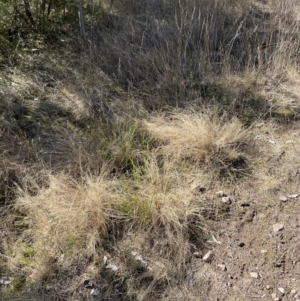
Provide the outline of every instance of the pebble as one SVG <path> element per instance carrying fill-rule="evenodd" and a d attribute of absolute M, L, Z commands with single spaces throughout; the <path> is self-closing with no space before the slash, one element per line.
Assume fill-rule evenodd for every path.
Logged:
<path fill-rule="evenodd" d="M 276 234 L 277 233 L 282 230 L 284 229 L 284 225 L 280 223 L 276 223 L 278 224 L 274 224 L 273 226 L 273 230 Z"/>
<path fill-rule="evenodd" d="M 95 288 L 91 290 L 90 294 L 94 296 L 98 296 L 100 293 L 100 289 L 99 288 Z"/>
<path fill-rule="evenodd" d="M 202 259 L 206 262 L 207 262 L 211 261 L 214 255 L 212 251 L 208 251 L 204 256 Z"/>
<path fill-rule="evenodd" d="M 272 294 L 271 295 L 272 299 L 275 301 L 280 301 L 280 298 L 275 295 L 277 294 L 274 293 Z"/>
<path fill-rule="evenodd" d="M 117 271 L 118 269 L 118 267 L 117 266 L 112 264 L 109 264 L 105 267 L 108 269 L 112 270 L 113 271 Z"/>
<path fill-rule="evenodd" d="M 53 286 L 49 284 L 47 284 L 45 288 L 46 288 L 47 291 L 49 291 L 53 289 Z"/>
<path fill-rule="evenodd" d="M 223 197 L 222 198 L 222 202 L 226 204 L 231 204 L 231 201 L 230 197 L 225 196 Z"/>
<path fill-rule="evenodd" d="M 298 194 L 291 194 L 287 197 L 292 198 L 296 198 L 300 195 Z"/>
<path fill-rule="evenodd" d="M 141 255 L 136 255 L 138 256 L 135 256 L 136 261 L 138 261 L 142 266 L 147 267 L 148 265 L 148 263 L 143 259 Z"/>
<path fill-rule="evenodd" d="M 223 264 L 219 264 L 217 265 L 219 269 L 220 268 L 223 272 L 224 271 L 226 270 L 226 266 Z"/>
<path fill-rule="evenodd" d="M 292 289 L 290 293 L 293 295 L 294 295 L 298 292 L 294 289 Z"/>
<path fill-rule="evenodd" d="M 197 258 L 200 258 L 201 257 L 201 253 L 197 251 L 193 253 L 193 256 Z"/>
<path fill-rule="evenodd" d="M 106 255 L 105 257 L 104 255 L 103 260 L 104 265 L 106 265 L 108 261 L 108 257 Z"/>
<path fill-rule="evenodd" d="M 284 296 L 285 292 L 285 289 L 281 287 L 279 287 L 278 289 Z"/>
<path fill-rule="evenodd" d="M 0 284 L 2 284 L 7 285 L 11 283 L 14 279 L 13 277 L 9 277 L 3 276 L 4 277 L 0 277 Z"/>
<path fill-rule="evenodd" d="M 289 199 L 285 196 L 281 196 L 279 197 L 280 201 L 285 202 Z"/>
<path fill-rule="evenodd" d="M 276 142 L 270 139 L 268 140 L 269 142 L 270 143 L 274 145 L 276 145 Z"/>
<path fill-rule="evenodd" d="M 268 251 L 266 250 L 261 250 L 261 253 L 264 254 L 268 253 Z"/>
<path fill-rule="evenodd" d="M 219 197 L 227 197 L 227 196 L 223 191 L 219 191 L 215 194 Z"/>
<path fill-rule="evenodd" d="M 250 272 L 250 276 L 253 278 L 258 279 L 259 278 L 259 274 L 256 272 Z"/>

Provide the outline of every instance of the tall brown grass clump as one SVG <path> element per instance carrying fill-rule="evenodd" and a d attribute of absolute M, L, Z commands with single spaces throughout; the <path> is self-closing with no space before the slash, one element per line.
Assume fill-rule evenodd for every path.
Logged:
<path fill-rule="evenodd" d="M 249 138 L 249 130 L 245 129 L 238 119 L 227 120 L 223 117 L 214 116 L 213 114 L 203 114 L 199 113 L 187 114 L 179 113 L 167 118 L 158 117 L 152 119 L 146 123 L 148 129 L 153 135 L 157 139 L 162 142 L 162 153 L 167 157 L 173 157 L 177 160 L 184 159 L 188 159 L 192 162 L 201 162 L 207 163 L 211 162 L 224 163 L 237 160 L 242 155 L 244 146 Z"/>
<path fill-rule="evenodd" d="M 15 205 L 16 210 L 25 215 L 28 225 L 28 229 L 23 232 L 19 240 L 23 246 L 21 247 L 16 244 L 15 249 L 16 253 L 23 250 L 23 254 L 18 254 L 19 259 L 29 247 L 32 251 L 30 255 L 31 259 L 30 264 L 26 268 L 31 270 L 31 275 L 34 281 L 39 281 L 53 274 L 50 272 L 57 268 L 56 264 L 58 258 L 64 258 L 60 263 L 62 266 L 67 265 L 71 265 L 73 260 L 78 257 L 83 259 L 97 254 L 96 245 L 101 245 L 101 240 L 107 235 L 106 224 L 110 209 L 110 205 L 107 190 L 108 184 L 104 177 L 94 178 L 87 178 L 82 182 L 78 182 L 63 174 L 55 176 L 49 175 L 48 184 L 44 187 L 38 188 L 34 195 L 25 190 L 21 191 Z"/>

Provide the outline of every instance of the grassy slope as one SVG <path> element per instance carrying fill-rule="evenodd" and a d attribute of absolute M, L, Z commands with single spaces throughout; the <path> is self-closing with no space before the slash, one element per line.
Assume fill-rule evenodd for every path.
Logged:
<path fill-rule="evenodd" d="M 62 300 L 91 299 L 90 291 L 82 286 L 83 280 L 90 279 L 102 288 L 98 300 L 216 300 L 217 296 L 222 300 L 250 300 L 259 290 L 263 295 L 265 285 L 290 287 L 290 278 L 296 277 L 298 268 L 296 256 L 299 240 L 296 234 L 298 208 L 295 202 L 289 202 L 283 207 L 278 200 L 279 196 L 298 192 L 298 150 L 299 138 L 297 122 L 299 112 L 298 67 L 299 24 L 296 1 L 272 1 L 272 5 L 246 1 L 240 6 L 224 1 L 200 2 L 205 9 L 200 11 L 194 1 L 147 3 L 146 8 L 138 3 L 122 7 L 117 0 L 114 7 L 107 6 L 107 12 L 91 33 L 92 45 L 86 48 L 70 35 L 59 37 L 54 47 L 38 40 L 30 40 L 26 46 L 11 55 L 16 61 L 7 60 L 1 71 L 0 170 L 1 225 L 0 274 L 16 278 L 10 286 L 1 286 L 1 295 L 8 300 Z M 268 236 L 272 224 L 281 221 L 288 225 L 284 237 Z M 249 272 L 258 267 L 263 270 L 263 280 L 249 289 Z M 203 262 L 195 252 L 203 253 L 212 248 L 216 255 L 212 265 Z M 283 255 L 291 272 L 284 276 L 274 267 Z M 223 204 L 215 194 L 221 188 L 234 200 L 231 205 Z M 228 273 L 219 273 L 215 265 L 225 262 Z M 235 243 L 239 240 L 245 241 L 247 248 L 240 250 Z M 260 261 L 260 249 L 268 249 L 267 257 Z M 235 282 L 235 291 L 221 283 Z M 253 262 L 246 258 L 249 251 L 256 256 Z M 109 264 L 118 266 L 116 273 L 109 269 Z M 277 248 L 281 239 L 288 247 Z M 212 236 L 223 244 L 210 243 Z M 133 251 L 141 255 L 143 260 L 138 259 Z"/>

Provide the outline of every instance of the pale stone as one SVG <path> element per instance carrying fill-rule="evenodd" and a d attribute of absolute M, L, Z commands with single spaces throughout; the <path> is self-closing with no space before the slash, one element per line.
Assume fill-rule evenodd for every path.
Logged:
<path fill-rule="evenodd" d="M 278 224 L 274 224 L 273 227 L 273 231 L 276 233 L 284 229 L 284 225 L 280 223 L 276 223 Z"/>
<path fill-rule="evenodd" d="M 264 254 L 268 253 L 268 251 L 266 250 L 261 250 L 261 253 Z"/>
<path fill-rule="evenodd" d="M 226 204 L 230 204 L 231 202 L 231 201 L 230 197 L 222 197 L 222 202 Z"/>
<path fill-rule="evenodd" d="M 279 197 L 280 201 L 285 202 L 289 199 L 285 196 L 281 196 Z"/>
<path fill-rule="evenodd" d="M 207 262 L 211 261 L 214 255 L 212 251 L 208 251 L 202 259 Z"/>
<path fill-rule="evenodd" d="M 292 198 L 296 198 L 300 195 L 298 194 L 291 194 L 287 197 Z"/>
<path fill-rule="evenodd" d="M 133 256 L 137 256 L 139 254 L 135 251 L 131 251 L 131 255 Z"/>
<path fill-rule="evenodd" d="M 13 277 L 9 277 L 3 276 L 4 277 L 0 277 L 0 284 L 2 284 L 7 285 L 11 283 L 14 279 Z"/>
<path fill-rule="evenodd" d="M 226 195 L 223 191 L 219 191 L 215 194 L 219 197 L 226 197 Z"/>
<path fill-rule="evenodd" d="M 259 274 L 256 272 L 250 272 L 250 276 L 253 278 L 259 279 L 257 278 L 259 278 Z"/>
<path fill-rule="evenodd" d="M 90 294 L 94 296 L 98 296 L 100 293 L 100 289 L 99 288 L 95 288 L 91 290 Z"/>
<path fill-rule="evenodd" d="M 103 260 L 104 265 L 106 265 L 108 261 L 108 257 L 106 255 L 105 257 L 104 255 Z"/>
<path fill-rule="evenodd" d="M 197 251 L 193 253 L 193 257 L 194 255 L 195 257 L 200 258 L 201 257 L 201 253 Z"/>
<path fill-rule="evenodd" d="M 285 292 L 285 289 L 281 287 L 279 287 L 278 289 L 284 296 Z"/>
<path fill-rule="evenodd" d="M 113 271 L 117 271 L 118 269 L 118 267 L 116 265 L 110 264 L 106 266 L 106 268 L 112 270 Z"/>
<path fill-rule="evenodd" d="M 223 264 L 218 264 L 217 266 L 223 271 L 227 270 L 226 269 L 226 266 Z"/>

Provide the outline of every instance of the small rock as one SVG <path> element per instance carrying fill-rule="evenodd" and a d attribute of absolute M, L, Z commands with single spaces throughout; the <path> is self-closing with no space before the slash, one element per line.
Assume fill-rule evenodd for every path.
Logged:
<path fill-rule="evenodd" d="M 243 242 L 239 242 L 238 245 L 240 247 L 244 247 L 245 245 L 245 243 Z"/>
<path fill-rule="evenodd" d="M 117 266 L 112 264 L 109 264 L 105 267 L 108 269 L 112 270 L 113 271 L 117 271 L 118 269 L 118 267 Z"/>
<path fill-rule="evenodd" d="M 250 272 L 250 276 L 253 278 L 257 279 L 260 278 L 259 274 L 256 272 Z"/>
<path fill-rule="evenodd" d="M 272 297 L 274 301 L 280 301 L 280 298 L 275 295 L 277 294 L 274 293 L 270 295 L 272 296 L 270 297 Z"/>
<path fill-rule="evenodd" d="M 90 293 L 90 294 L 94 296 L 98 296 L 100 293 L 100 289 L 98 288 L 93 288 Z"/>
<path fill-rule="evenodd" d="M 197 251 L 193 253 L 193 256 L 197 258 L 200 258 L 201 257 L 201 253 Z"/>
<path fill-rule="evenodd" d="M 292 289 L 290 292 L 290 294 L 294 295 L 298 292 L 294 289 Z"/>
<path fill-rule="evenodd" d="M 210 262 L 212 259 L 214 255 L 212 251 L 208 251 L 202 259 L 206 262 Z"/>
<path fill-rule="evenodd" d="M 223 271 L 227 270 L 226 269 L 226 266 L 223 264 L 218 264 L 217 266 Z"/>
<path fill-rule="evenodd" d="M 219 191 L 215 194 L 219 197 L 227 197 L 227 196 L 223 191 Z"/>
<path fill-rule="evenodd" d="M 106 265 L 108 261 L 108 257 L 106 255 L 105 257 L 104 255 L 103 260 L 104 265 Z"/>
<path fill-rule="evenodd" d="M 287 197 L 282 195 L 282 196 L 279 197 L 279 200 L 283 202 L 285 202 L 289 199 Z"/>
<path fill-rule="evenodd" d="M 0 284 L 9 285 L 14 279 L 13 277 L 9 277 L 3 276 L 4 277 L 0 277 Z"/>
<path fill-rule="evenodd" d="M 229 282 L 225 284 L 229 287 L 232 287 L 232 284 Z"/>
<path fill-rule="evenodd" d="M 229 197 L 225 196 L 227 197 L 222 197 L 222 202 L 226 204 L 231 204 L 231 201 L 230 197 Z"/>
<path fill-rule="evenodd" d="M 268 284 L 266 287 L 267 290 L 270 290 L 271 288 L 270 284 L 269 286 Z"/>
<path fill-rule="evenodd" d="M 138 261 L 142 266 L 147 267 L 148 265 L 148 263 L 143 259 L 141 255 L 136 255 L 138 256 L 135 256 L 136 261 Z"/>
<path fill-rule="evenodd" d="M 278 289 L 282 294 L 283 296 L 285 293 L 285 289 L 281 287 L 278 288 Z"/>
<path fill-rule="evenodd" d="M 143 259 L 141 255 L 139 255 L 136 251 L 132 251 L 131 253 L 135 260 L 141 264 L 142 266 L 147 267 L 148 265 L 148 263 Z"/>
<path fill-rule="evenodd" d="M 273 226 L 273 230 L 275 233 L 279 233 L 278 232 L 283 230 L 284 229 L 284 225 L 279 223 L 275 224 Z"/>
<path fill-rule="evenodd" d="M 53 289 L 53 286 L 49 284 L 47 284 L 45 288 L 46 288 L 47 291 L 49 291 Z"/>
<path fill-rule="evenodd" d="M 292 198 L 296 198 L 300 195 L 298 194 L 291 194 L 287 197 Z"/>
<path fill-rule="evenodd" d="M 270 139 L 269 138 L 268 142 L 274 145 L 276 145 L 276 142 Z"/>
<path fill-rule="evenodd" d="M 266 250 L 261 250 L 261 253 L 264 254 L 268 253 L 268 251 Z"/>

